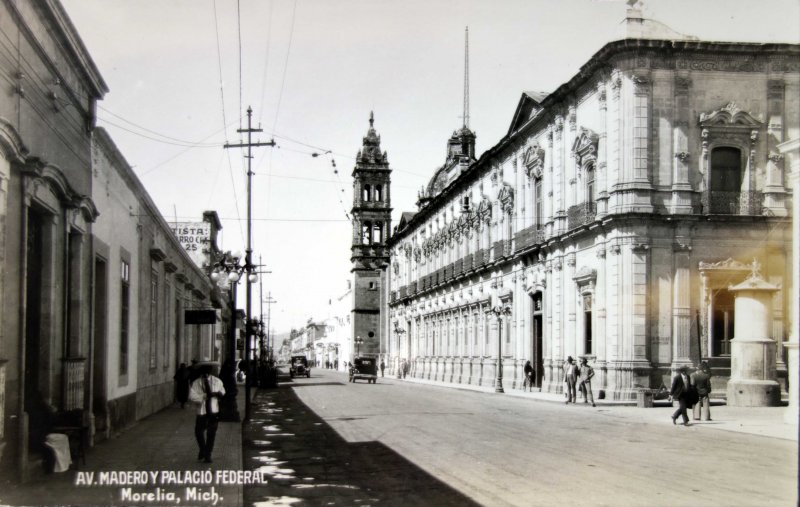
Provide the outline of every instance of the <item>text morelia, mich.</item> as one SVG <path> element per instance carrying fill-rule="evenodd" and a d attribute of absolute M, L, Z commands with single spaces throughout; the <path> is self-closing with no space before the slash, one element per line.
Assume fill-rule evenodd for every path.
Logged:
<path fill-rule="evenodd" d="M 175 492 L 158 487 L 147 491 L 134 491 L 131 487 L 120 488 L 120 500 L 136 503 L 155 502 L 162 503 L 173 503 L 178 504 L 183 500 L 190 502 L 199 502 L 210 505 L 215 505 L 223 499 L 214 486 L 208 488 L 190 487 L 185 488 L 183 497 L 182 498 Z"/>

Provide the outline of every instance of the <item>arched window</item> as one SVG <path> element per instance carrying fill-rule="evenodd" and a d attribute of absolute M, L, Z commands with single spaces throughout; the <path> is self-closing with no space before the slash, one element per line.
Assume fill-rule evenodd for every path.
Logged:
<path fill-rule="evenodd" d="M 369 184 L 365 184 L 363 187 L 362 192 L 362 201 L 366 202 L 370 201 L 371 192 L 371 188 Z"/>
<path fill-rule="evenodd" d="M 375 185 L 374 187 L 373 200 L 377 202 L 382 201 L 382 186 L 380 185 Z"/>
<path fill-rule="evenodd" d="M 373 229 L 372 241 L 375 243 L 383 243 L 383 223 L 379 221 L 375 223 Z"/>
<path fill-rule="evenodd" d="M 585 189 L 586 191 L 586 202 L 594 202 L 595 198 L 595 167 L 593 163 L 586 166 L 586 172 Z"/>
<path fill-rule="evenodd" d="M 371 236 L 372 224 L 369 220 L 362 223 L 362 229 L 361 240 L 362 244 L 367 245 L 371 243 Z"/>

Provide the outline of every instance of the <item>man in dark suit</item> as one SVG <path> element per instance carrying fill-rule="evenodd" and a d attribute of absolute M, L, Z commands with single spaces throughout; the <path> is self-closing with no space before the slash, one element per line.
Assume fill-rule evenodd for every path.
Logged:
<path fill-rule="evenodd" d="M 689 420 L 687 412 L 690 384 L 690 379 L 688 375 L 686 366 L 681 366 L 678 371 L 678 375 L 673 378 L 670 393 L 670 401 L 677 400 L 679 404 L 678 408 L 671 417 L 673 424 L 676 424 L 677 417 L 682 416 L 684 426 L 689 426 Z"/>
<path fill-rule="evenodd" d="M 711 390 L 711 383 L 708 362 L 702 361 L 697 371 L 691 374 L 690 378 L 691 384 L 695 388 L 698 398 L 693 410 L 693 416 L 694 420 L 700 420 L 702 408 L 703 419 L 707 421 L 711 421 L 709 404 L 709 397 Z"/>

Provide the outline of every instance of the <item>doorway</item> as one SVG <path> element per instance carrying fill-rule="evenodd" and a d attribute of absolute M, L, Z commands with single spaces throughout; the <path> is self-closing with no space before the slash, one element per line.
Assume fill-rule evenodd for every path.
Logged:
<path fill-rule="evenodd" d="M 42 389 L 45 384 L 42 379 L 43 369 L 47 362 L 43 360 L 47 348 L 41 337 L 42 333 L 43 260 L 44 223 L 42 215 L 29 207 L 27 221 L 26 275 L 25 346 L 25 408 L 29 416 L 29 449 L 39 451 L 44 440 L 49 421 L 50 409 Z"/>
<path fill-rule="evenodd" d="M 106 260 L 96 256 L 94 270 L 94 299 L 93 303 L 94 311 L 93 377 L 93 393 L 92 408 L 95 424 L 95 429 L 98 434 L 107 433 L 106 380 L 106 362 L 108 331 L 108 268 Z"/>
<path fill-rule="evenodd" d="M 543 295 L 541 291 L 537 291 L 532 296 L 533 308 L 532 331 L 532 365 L 534 369 L 534 386 L 541 387 L 544 374 L 543 351 Z"/>

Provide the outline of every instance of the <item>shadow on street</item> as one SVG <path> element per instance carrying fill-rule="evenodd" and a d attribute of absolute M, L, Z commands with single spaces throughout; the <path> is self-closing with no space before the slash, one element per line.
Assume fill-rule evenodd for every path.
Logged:
<path fill-rule="evenodd" d="M 440 505 L 472 506 L 479 504 L 437 479 L 380 442 L 347 442 L 330 426 L 299 399 L 292 389 L 298 384 L 280 384 L 276 389 L 259 391 L 254 399 L 252 417 L 243 434 L 243 449 L 244 469 L 260 469 L 268 480 L 267 485 L 245 486 L 244 496 L 245 504 L 263 507 L 271 505 Z M 315 385 L 340 385 L 334 381 Z"/>

